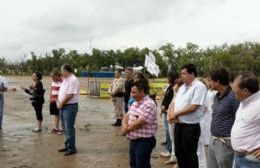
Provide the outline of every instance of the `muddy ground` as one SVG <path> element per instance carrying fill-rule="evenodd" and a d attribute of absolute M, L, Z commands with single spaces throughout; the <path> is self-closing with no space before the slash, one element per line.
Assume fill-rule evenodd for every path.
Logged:
<path fill-rule="evenodd" d="M 79 110 L 76 121 L 76 142 L 78 154 L 66 157 L 56 151 L 63 147 L 64 137 L 50 132 L 54 125 L 53 116 L 49 116 L 48 104 L 48 98 L 51 81 L 47 76 L 43 80 L 46 90 L 45 96 L 46 100 L 43 111 L 44 118 L 43 127 L 44 129 L 42 133 L 34 133 L 31 131 L 36 125 L 36 119 L 34 111 L 30 103 L 28 96 L 20 90 L 20 86 L 29 86 L 31 83 L 31 77 L 7 77 L 10 87 L 16 87 L 18 91 L 9 91 L 5 93 L 5 104 L 3 128 L 0 132 L 0 167 L 3 168 L 86 168 L 124 168 L 129 167 L 128 145 L 129 141 L 120 135 L 120 128 L 112 127 L 111 124 L 113 122 L 112 115 L 112 105 L 110 99 L 99 99 L 83 95 L 80 97 Z M 160 145 L 164 138 L 164 134 L 163 130 L 162 121 L 158 115 L 159 128 L 157 135 L 157 145 L 152 155 L 151 163 L 153 168 L 166 167 L 173 167 L 164 165 L 165 159 L 159 157 L 159 153 L 165 150 L 165 147 Z M 87 79 L 80 79 L 81 83 L 81 88 L 87 89 Z"/>

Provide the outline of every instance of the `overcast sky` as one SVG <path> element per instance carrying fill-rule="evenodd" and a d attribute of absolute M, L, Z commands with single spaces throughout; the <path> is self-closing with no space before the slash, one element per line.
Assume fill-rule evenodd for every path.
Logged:
<path fill-rule="evenodd" d="M 75 49 L 81 52 L 89 52 L 90 46 L 90 40 L 93 48 L 106 49 L 124 49 L 128 47 L 147 47 L 155 49 L 161 45 L 169 42 L 173 43 L 176 47 L 184 47 L 187 42 L 193 42 L 204 48 L 209 46 L 218 45 L 225 43 L 236 43 L 248 41 L 260 42 L 260 0 L 0 0 L 0 57 L 4 57 L 8 59 L 12 59 L 27 55 L 32 51 L 39 55 L 61 47 L 67 50 Z"/>

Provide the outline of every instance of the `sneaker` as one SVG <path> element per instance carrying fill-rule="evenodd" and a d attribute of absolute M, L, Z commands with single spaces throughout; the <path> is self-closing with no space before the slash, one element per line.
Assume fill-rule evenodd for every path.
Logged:
<path fill-rule="evenodd" d="M 168 152 L 169 151 L 160 153 L 160 156 L 166 158 L 168 158 L 172 155 Z"/>
<path fill-rule="evenodd" d="M 57 133 L 58 135 L 62 135 L 63 134 L 63 130 L 59 130 Z"/>
<path fill-rule="evenodd" d="M 40 128 L 36 128 L 31 131 L 33 132 L 42 132 L 42 129 Z"/>
<path fill-rule="evenodd" d="M 174 157 L 176 156 L 172 157 L 171 156 L 170 160 L 164 162 L 164 164 L 168 165 L 169 164 L 173 164 L 177 162 L 176 158 Z"/>

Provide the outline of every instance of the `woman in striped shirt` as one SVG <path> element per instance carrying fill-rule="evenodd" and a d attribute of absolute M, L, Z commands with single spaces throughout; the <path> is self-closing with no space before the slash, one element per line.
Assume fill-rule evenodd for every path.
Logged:
<path fill-rule="evenodd" d="M 58 95 L 58 94 L 60 87 L 62 81 L 60 72 L 58 70 L 54 69 L 51 73 L 52 80 L 50 96 L 50 115 L 55 115 L 55 126 L 52 130 L 52 132 L 56 132 L 60 133 L 63 131 L 59 129 L 59 124 L 60 120 L 59 115 L 60 111 L 57 107 L 56 103 Z"/>

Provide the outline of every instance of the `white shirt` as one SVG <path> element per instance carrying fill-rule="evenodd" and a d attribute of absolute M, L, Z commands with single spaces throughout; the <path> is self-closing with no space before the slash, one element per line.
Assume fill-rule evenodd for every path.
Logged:
<path fill-rule="evenodd" d="M 235 151 L 246 151 L 250 152 L 255 149 L 260 147 L 260 91 L 258 91 L 258 92 L 252 95 L 240 103 L 240 105 L 236 114 L 236 118 L 231 132 L 231 140 L 232 146 Z"/>
<path fill-rule="evenodd" d="M 67 94 L 73 94 L 73 97 L 67 102 L 65 103 L 67 104 L 71 104 L 78 103 L 79 99 L 79 91 L 80 87 L 79 86 L 79 81 L 75 76 L 74 74 L 73 74 L 68 77 L 69 78 L 64 78 L 60 87 L 59 93 L 58 96 L 58 101 L 61 102 L 64 100 Z"/>
<path fill-rule="evenodd" d="M 212 105 L 214 102 L 214 98 L 217 92 L 217 91 L 208 90 L 205 102 L 204 103 L 205 109 L 204 114 L 200 122 L 201 130 L 201 135 L 199 141 L 205 145 L 209 145 L 210 137 L 211 133 L 210 131 L 210 127 L 212 119 Z"/>
<path fill-rule="evenodd" d="M 175 100 L 175 104 L 174 111 L 176 112 L 180 110 L 181 110 L 189 105 L 200 105 L 198 109 L 195 111 L 189 114 L 179 116 L 178 118 L 181 124 L 182 123 L 193 124 L 200 123 L 201 118 L 203 117 L 203 113 L 205 109 L 204 105 L 203 107 L 207 94 L 207 89 L 205 85 L 203 83 L 196 79 L 194 79 L 191 85 L 187 86 L 185 84 L 180 87 Z"/>
<path fill-rule="evenodd" d="M 0 88 L 8 88 L 8 83 L 6 79 L 4 77 L 0 76 Z M 2 93 L 0 90 L 0 95 Z"/>

